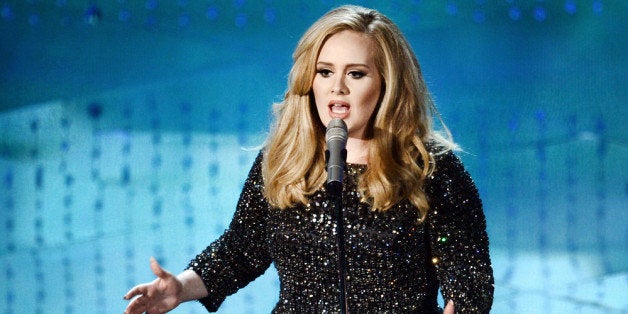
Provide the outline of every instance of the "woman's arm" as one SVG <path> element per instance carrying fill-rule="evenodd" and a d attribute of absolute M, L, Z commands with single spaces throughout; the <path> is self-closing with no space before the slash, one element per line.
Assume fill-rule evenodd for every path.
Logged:
<path fill-rule="evenodd" d="M 189 263 L 188 270 L 194 271 L 202 280 L 207 291 L 207 296 L 199 299 L 208 311 L 216 311 L 225 298 L 263 274 L 270 265 L 272 260 L 267 245 L 266 221 L 268 216 L 269 206 L 263 194 L 263 184 L 261 170 L 262 154 L 260 153 L 257 157 L 244 184 L 235 213 L 228 228 L 219 239 L 212 243 Z"/>
<path fill-rule="evenodd" d="M 236 211 L 229 227 L 218 240 L 216 240 L 190 262 L 188 269 L 176 276 L 163 269 L 155 260 L 151 258 L 151 269 L 157 278 L 151 282 L 139 285 L 131 289 L 124 297 L 128 300 L 137 297 L 130 302 L 125 313 L 131 314 L 138 313 L 164 313 L 176 307 L 181 303 L 192 300 L 199 300 L 210 311 L 215 311 L 226 297 L 256 278 L 264 272 L 270 265 L 271 261 L 266 244 L 265 222 L 268 205 L 262 194 L 261 167 L 261 153 L 257 158 L 246 181 L 238 203 Z"/>
<path fill-rule="evenodd" d="M 427 183 L 426 190 L 430 199 L 430 210 L 427 221 L 429 230 L 433 262 L 444 298 L 448 304 L 452 302 L 455 306 L 457 313 L 488 313 L 492 305 L 494 286 L 493 273 L 489 253 L 489 244 L 486 229 L 486 223 L 482 205 L 476 186 L 458 158 L 453 152 L 449 152 L 436 156 L 436 169 L 434 174 Z"/>

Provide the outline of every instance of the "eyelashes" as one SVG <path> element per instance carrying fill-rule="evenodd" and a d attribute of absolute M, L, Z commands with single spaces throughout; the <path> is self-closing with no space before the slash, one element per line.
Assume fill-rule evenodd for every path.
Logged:
<path fill-rule="evenodd" d="M 333 72 L 331 70 L 327 69 L 319 69 L 318 68 L 317 73 L 324 77 L 330 77 Z"/>
<path fill-rule="evenodd" d="M 367 73 L 360 71 L 355 70 L 353 71 L 349 71 L 346 76 L 349 76 L 355 79 L 359 79 L 367 75 L 365 74 Z M 331 76 L 334 72 L 329 69 L 324 68 L 322 69 L 317 69 L 317 74 L 319 74 L 323 77 L 331 77 Z"/>

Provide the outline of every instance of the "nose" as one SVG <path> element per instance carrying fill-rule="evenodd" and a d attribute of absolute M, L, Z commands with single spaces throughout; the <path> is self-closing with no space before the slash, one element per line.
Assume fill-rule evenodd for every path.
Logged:
<path fill-rule="evenodd" d="M 345 95 L 343 94 L 348 94 L 348 89 L 345 83 L 345 77 L 341 75 L 337 77 L 337 78 L 334 82 L 334 84 L 331 91 L 333 94 L 340 94 Z"/>

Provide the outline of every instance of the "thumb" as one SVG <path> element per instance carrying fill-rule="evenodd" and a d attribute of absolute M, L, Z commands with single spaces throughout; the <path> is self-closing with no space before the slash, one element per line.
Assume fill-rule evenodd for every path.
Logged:
<path fill-rule="evenodd" d="M 150 267 L 153 273 L 158 277 L 164 279 L 164 278 L 169 276 L 170 274 L 162 268 L 155 258 L 151 256 L 150 261 Z"/>
<path fill-rule="evenodd" d="M 443 312 L 443 314 L 454 314 L 455 312 L 454 304 L 452 300 L 449 300 Z"/>

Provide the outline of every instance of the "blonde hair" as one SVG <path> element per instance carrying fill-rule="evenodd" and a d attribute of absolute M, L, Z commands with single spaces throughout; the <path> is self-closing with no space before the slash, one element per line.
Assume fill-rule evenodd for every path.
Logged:
<path fill-rule="evenodd" d="M 374 42 L 376 65 L 382 79 L 382 91 L 379 104 L 371 120 L 371 142 L 368 158 L 368 168 L 360 178 L 358 186 L 363 201 L 369 203 L 374 210 L 387 210 L 397 202 L 407 199 L 425 216 L 429 208 L 427 197 L 423 190 L 424 180 L 434 171 L 434 160 L 425 145 L 430 142 L 446 150 L 454 146 L 452 142 L 436 134 L 432 128 L 432 116 L 437 113 L 422 76 L 419 64 L 409 44 L 396 25 L 385 16 L 374 10 L 352 5 L 337 8 L 324 15 L 309 28 L 300 40 L 293 55 L 294 63 L 289 75 L 288 88 L 283 101 L 274 105 L 275 121 L 265 147 L 262 168 L 265 196 L 272 206 L 287 208 L 299 203 L 306 204 L 310 196 L 325 183 L 325 131 L 316 111 L 312 90 L 312 85 L 316 72 L 316 62 L 322 46 L 330 36 L 344 30 L 354 31 L 367 35 Z"/>

